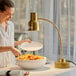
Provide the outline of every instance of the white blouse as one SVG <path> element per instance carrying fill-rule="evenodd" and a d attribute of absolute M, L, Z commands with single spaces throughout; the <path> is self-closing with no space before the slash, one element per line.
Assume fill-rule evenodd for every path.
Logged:
<path fill-rule="evenodd" d="M 7 25 L 7 32 L 5 32 L 5 31 L 1 24 L 0 25 L 0 46 L 14 46 L 14 25 L 10 20 Z M 9 66 L 14 65 L 16 61 L 15 58 L 15 57 L 11 51 L 7 51 L 9 52 L 1 52 L 0 55 L 0 68 L 6 67 Z"/>

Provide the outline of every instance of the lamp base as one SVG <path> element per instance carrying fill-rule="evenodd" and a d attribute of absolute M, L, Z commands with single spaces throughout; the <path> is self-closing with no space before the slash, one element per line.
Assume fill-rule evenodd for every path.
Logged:
<path fill-rule="evenodd" d="M 66 68 L 70 68 L 70 63 L 65 60 L 64 58 L 60 58 L 58 62 L 57 60 L 55 63 L 55 68 L 62 68 L 60 69 Z"/>

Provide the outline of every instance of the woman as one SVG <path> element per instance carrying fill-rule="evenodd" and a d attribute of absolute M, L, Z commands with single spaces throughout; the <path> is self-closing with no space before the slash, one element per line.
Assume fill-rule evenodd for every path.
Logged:
<path fill-rule="evenodd" d="M 30 40 L 28 40 L 16 41 L 14 44 L 14 26 L 12 22 L 10 21 L 9 21 L 12 17 L 12 16 L 14 13 L 14 3 L 10 0 L 0 0 L 0 68 L 6 67 L 12 65 L 16 64 L 15 63 L 15 54 L 17 56 L 21 55 L 21 52 L 17 49 L 13 47 L 16 46 L 22 43 L 28 41 L 26 42 L 30 42 Z"/>

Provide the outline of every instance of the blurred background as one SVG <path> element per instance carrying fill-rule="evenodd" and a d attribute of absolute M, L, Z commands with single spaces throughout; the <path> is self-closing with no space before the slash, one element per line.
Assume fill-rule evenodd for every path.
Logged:
<path fill-rule="evenodd" d="M 27 31 L 28 27 L 28 23 L 30 16 L 30 12 L 37 12 L 39 18 L 40 17 L 46 18 L 53 21 L 59 28 L 61 33 L 62 39 L 63 50 L 64 54 L 64 58 L 69 59 L 73 59 L 71 60 L 76 61 L 76 0 L 13 0 L 15 4 L 15 13 L 12 19 L 13 23 L 14 21 L 15 27 L 15 40 L 20 40 L 24 38 L 28 38 L 34 41 L 38 41 L 42 43 L 44 47 L 40 50 L 35 53 L 37 54 L 47 56 L 49 59 L 54 60 L 58 59 L 60 55 L 60 49 L 59 49 L 60 47 L 58 38 L 58 34 L 55 28 L 53 28 L 52 24 L 48 24 L 50 23 L 44 21 L 40 21 L 40 31 L 36 32 L 37 31 L 33 32 L 29 32 Z"/>

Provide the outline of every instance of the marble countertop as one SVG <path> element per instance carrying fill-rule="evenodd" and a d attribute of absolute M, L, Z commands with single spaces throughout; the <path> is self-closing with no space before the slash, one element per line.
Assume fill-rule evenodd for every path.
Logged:
<path fill-rule="evenodd" d="M 41 75 L 46 76 L 76 76 L 76 67 L 74 66 L 69 67 L 71 68 L 66 69 L 62 69 L 54 68 L 54 65 L 52 64 L 47 64 L 42 67 L 37 69 L 24 69 L 18 66 L 17 65 L 4 68 L 1 68 L 0 71 L 0 75 L 4 76 L 7 70 L 12 70 L 10 74 L 12 75 L 10 76 L 24 76 L 22 75 L 26 72 L 29 72 L 31 74 L 28 76 L 43 76 Z"/>

